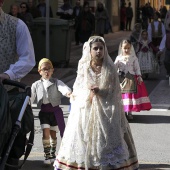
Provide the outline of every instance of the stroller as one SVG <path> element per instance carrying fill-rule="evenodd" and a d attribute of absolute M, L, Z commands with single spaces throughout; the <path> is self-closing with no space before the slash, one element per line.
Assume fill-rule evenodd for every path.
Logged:
<path fill-rule="evenodd" d="M 5 79 L 0 86 L 0 96 L 1 100 L 0 107 L 0 170 L 17 170 L 21 168 L 24 164 L 31 150 L 33 145 L 34 135 L 34 119 L 32 111 L 31 106 L 28 104 L 30 99 L 31 93 L 31 88 L 28 86 L 22 83 L 15 81 Z M 14 86 L 17 91 L 11 93 L 7 93 L 7 92 L 3 85 L 7 85 Z M 19 158 L 24 155 L 24 157 L 23 161 L 20 166 L 19 164 Z M 19 92 L 18 88 L 20 88 L 24 90 L 23 92 Z M 29 132 L 29 139 L 27 139 L 27 138 Z"/>

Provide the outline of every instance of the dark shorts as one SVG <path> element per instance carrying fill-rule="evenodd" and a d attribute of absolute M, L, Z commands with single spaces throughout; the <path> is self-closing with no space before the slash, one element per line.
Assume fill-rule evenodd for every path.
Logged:
<path fill-rule="evenodd" d="M 46 124 L 50 126 L 57 126 L 57 122 L 55 116 L 53 112 L 44 112 L 40 111 L 39 114 L 40 124 L 43 125 L 41 124 Z"/>

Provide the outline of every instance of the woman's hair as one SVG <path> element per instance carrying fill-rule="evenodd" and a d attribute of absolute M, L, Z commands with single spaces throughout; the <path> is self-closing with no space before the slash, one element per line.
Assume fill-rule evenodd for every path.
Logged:
<path fill-rule="evenodd" d="M 104 6 L 102 2 L 98 2 L 97 7 L 98 9 L 101 5 L 103 9 L 104 7 Z"/>
<path fill-rule="evenodd" d="M 148 34 L 147 30 L 145 29 L 141 31 L 141 35 L 145 32 Z"/>
<path fill-rule="evenodd" d="M 90 50 L 91 48 L 93 43 L 100 42 L 105 46 L 105 44 L 103 40 L 98 37 L 96 38 L 94 38 L 90 43 Z"/>
<path fill-rule="evenodd" d="M 20 9 L 22 5 L 25 5 L 26 7 L 26 12 L 29 12 L 29 7 L 27 3 L 25 2 L 21 2 L 20 7 Z"/>
<path fill-rule="evenodd" d="M 19 13 L 19 6 L 17 4 L 13 4 L 11 5 L 10 6 L 10 14 L 12 11 L 12 9 L 14 6 L 17 7 Z"/>
<path fill-rule="evenodd" d="M 130 44 L 131 46 L 131 41 L 127 39 L 125 39 L 121 41 L 121 48 L 123 44 Z"/>
<path fill-rule="evenodd" d="M 84 1 L 83 8 L 87 6 L 89 6 L 89 2 L 88 1 Z"/>

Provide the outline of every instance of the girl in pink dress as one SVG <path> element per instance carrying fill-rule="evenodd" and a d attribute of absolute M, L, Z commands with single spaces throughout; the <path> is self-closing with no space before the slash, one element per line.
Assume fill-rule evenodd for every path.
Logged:
<path fill-rule="evenodd" d="M 139 64 L 138 59 L 135 54 L 135 52 L 133 46 L 129 40 L 124 40 L 120 43 L 119 48 L 119 53 L 115 61 L 115 64 L 117 68 L 117 71 L 121 77 L 124 77 L 122 82 L 122 84 L 120 80 L 120 84 L 122 91 L 122 96 L 124 108 L 124 110 L 126 114 L 128 119 L 133 119 L 132 113 L 130 112 L 139 112 L 143 110 L 149 110 L 151 109 L 151 105 L 146 88 L 144 83 L 141 77 L 141 73 Z M 133 85 L 133 87 L 131 86 L 126 86 L 130 81 Z"/>

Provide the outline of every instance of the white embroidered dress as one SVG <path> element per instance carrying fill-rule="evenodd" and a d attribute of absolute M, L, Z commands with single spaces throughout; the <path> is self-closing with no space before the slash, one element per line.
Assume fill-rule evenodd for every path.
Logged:
<path fill-rule="evenodd" d="M 71 170 L 74 169 L 84 169 L 88 170 L 89 168 L 96 169 L 101 169 L 105 170 L 109 167 L 118 167 L 129 159 L 130 155 L 129 152 L 129 148 L 124 138 L 124 133 L 130 133 L 129 126 L 123 112 L 119 82 L 117 74 L 113 63 L 109 57 L 106 50 L 105 56 L 102 67 L 101 73 L 97 75 L 97 74 L 93 72 L 90 66 L 90 56 L 86 56 L 79 61 L 79 65 L 78 70 L 77 77 L 75 82 L 73 88 L 74 99 L 71 104 L 71 110 L 65 131 L 58 154 L 56 160 L 54 164 L 55 169 Z M 90 92 L 89 87 L 92 85 L 98 85 L 100 90 L 98 94 L 94 96 L 91 103 L 90 96 Z M 136 155 L 135 149 L 133 145 L 133 156 Z M 131 146 L 133 143 L 133 139 L 131 139 Z"/>

